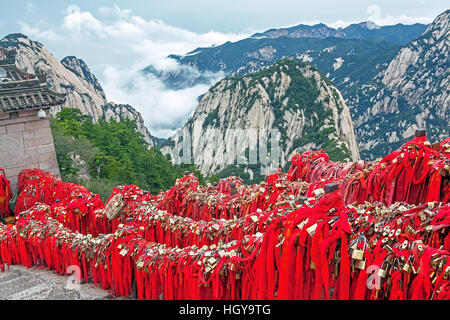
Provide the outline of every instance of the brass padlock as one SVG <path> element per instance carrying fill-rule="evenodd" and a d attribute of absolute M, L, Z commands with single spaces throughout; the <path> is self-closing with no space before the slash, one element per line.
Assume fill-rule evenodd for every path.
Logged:
<path fill-rule="evenodd" d="M 364 255 L 364 251 L 359 249 L 355 249 L 352 254 L 352 259 L 359 260 L 363 260 Z"/>
<path fill-rule="evenodd" d="M 405 233 L 408 234 L 415 235 L 416 231 L 410 226 L 408 225 L 406 228 Z"/>
<path fill-rule="evenodd" d="M 435 269 L 436 270 L 438 266 L 438 264 L 437 260 L 431 260 L 430 262 L 431 268 Z"/>
<path fill-rule="evenodd" d="M 357 265 L 356 263 L 356 268 L 357 268 L 361 270 L 365 270 L 366 266 L 366 260 L 360 260 L 362 261 L 358 261 Z"/>

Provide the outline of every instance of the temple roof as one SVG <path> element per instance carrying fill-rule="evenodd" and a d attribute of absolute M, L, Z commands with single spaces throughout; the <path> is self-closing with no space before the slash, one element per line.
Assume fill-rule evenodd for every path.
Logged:
<path fill-rule="evenodd" d="M 62 105 L 66 94 L 62 94 L 50 91 L 47 85 L 47 80 L 44 74 L 40 73 L 32 75 L 18 69 L 15 64 L 15 51 L 5 51 L 0 48 L 0 112 L 14 112 L 22 110 L 33 109 Z"/>

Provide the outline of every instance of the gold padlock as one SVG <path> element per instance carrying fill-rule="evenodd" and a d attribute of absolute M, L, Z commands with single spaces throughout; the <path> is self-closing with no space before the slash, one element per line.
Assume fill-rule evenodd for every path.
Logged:
<path fill-rule="evenodd" d="M 366 266 L 366 260 L 362 260 L 360 261 L 356 264 L 356 268 L 360 269 L 361 270 L 365 270 Z"/>
<path fill-rule="evenodd" d="M 364 255 L 364 251 L 359 249 L 355 249 L 352 254 L 352 259 L 359 260 L 363 260 Z"/>

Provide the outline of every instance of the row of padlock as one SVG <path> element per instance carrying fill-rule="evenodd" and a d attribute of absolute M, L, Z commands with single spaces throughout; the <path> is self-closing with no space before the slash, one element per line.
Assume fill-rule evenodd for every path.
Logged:
<path fill-rule="evenodd" d="M 145 240 L 137 224 L 133 222 L 119 225 L 117 230 L 113 233 L 96 237 L 72 231 L 50 216 L 50 206 L 40 204 L 20 214 L 17 224 L 0 227 L 0 244 L 1 248 L 0 261 L 2 265 L 22 264 L 28 267 L 44 266 L 61 274 L 66 274 L 75 267 L 79 270 L 80 280 L 91 281 L 105 289 L 111 289 L 116 296 L 128 296 L 132 294 L 133 288 L 137 288 L 135 294 L 140 298 L 186 299 L 205 298 L 222 299 L 229 298 L 239 299 L 243 295 L 239 292 L 241 276 L 246 279 L 245 266 L 252 262 L 257 253 L 263 234 L 259 233 L 245 236 L 241 239 L 215 245 L 191 246 L 184 248 L 172 248 L 166 245 Z M 186 291 L 188 287 L 183 285 L 191 283 L 192 290 Z M 230 285 L 236 289 L 230 291 Z"/>
<path fill-rule="evenodd" d="M 258 209 L 265 210 L 276 206 L 283 202 L 295 203 L 301 197 L 306 196 L 311 186 L 307 183 L 299 181 L 292 182 L 287 180 L 286 176 L 280 173 L 277 173 L 267 178 L 268 182 L 264 181 L 257 185 L 248 186 L 244 185 L 238 185 L 236 194 L 221 193 L 217 188 L 199 186 L 195 176 L 187 180 L 183 178 L 177 181 L 174 187 L 165 194 L 164 198 L 157 207 L 160 209 L 196 220 L 210 221 L 212 219 L 231 219 L 235 217 L 242 217 Z M 193 179 L 196 182 L 194 187 L 186 187 L 191 184 Z"/>
<path fill-rule="evenodd" d="M 450 198 L 450 156 L 447 150 L 448 138 L 440 144 L 431 145 L 424 136 L 416 136 L 399 150 L 393 152 L 384 158 L 368 163 L 362 161 L 343 163 L 329 161 L 328 155 L 322 151 L 307 152 L 303 154 L 297 154 L 292 157 L 292 163 L 288 173 L 288 179 L 292 181 L 299 180 L 309 182 L 319 181 L 323 179 L 331 179 L 341 184 L 341 190 L 346 203 L 361 203 L 365 201 L 380 201 L 389 205 L 398 201 L 417 204 L 432 201 L 448 202 Z"/>
<path fill-rule="evenodd" d="M 43 171 L 38 169 L 26 169 L 21 172 L 19 176 L 18 189 L 18 195 L 16 203 L 15 217 L 32 207 L 37 203 L 47 204 L 52 207 L 52 214 L 62 223 L 73 230 L 86 234 L 90 233 L 96 236 L 101 233 L 106 233 L 111 231 L 108 220 L 104 214 L 104 205 L 99 196 L 90 192 L 87 188 L 77 184 L 64 182 L 54 177 L 52 173 Z"/>
<path fill-rule="evenodd" d="M 449 297 L 448 265 L 450 213 L 447 203 L 429 202 L 419 206 L 395 202 L 389 206 L 375 202 L 347 206 L 342 199 L 343 188 L 328 183 L 334 179 L 316 181 L 308 185 L 304 192 L 297 192 L 302 184 L 291 182 L 281 174 L 270 175 L 265 184 L 236 187 L 239 197 L 249 196 L 252 201 L 239 204 L 228 220 L 221 224 L 196 221 L 183 212 L 188 204 L 205 203 L 200 195 L 212 193 L 221 199 L 232 198 L 237 195 L 217 192 L 216 188 L 198 186 L 198 180 L 192 175 L 185 176 L 169 191 L 152 197 L 135 186 L 126 186 L 115 190 L 105 208 L 90 210 L 90 202 L 70 191 L 70 201 L 60 202 L 54 197 L 64 189 L 54 189 L 58 184 L 48 179 L 42 182 L 32 174 L 27 178 L 34 189 L 23 183 L 22 192 L 31 190 L 31 198 L 54 202 L 51 207 L 35 206 L 22 213 L 16 225 L 1 229 L 2 262 L 8 264 L 21 263 L 27 266 L 46 265 L 61 272 L 68 261 L 80 267 L 86 280 L 92 279 L 106 288 L 112 288 L 116 295 L 129 295 L 135 287 L 139 298 L 186 299 L 190 298 L 293 299 L 444 299 Z M 87 216 L 93 211 L 95 219 L 108 217 L 108 225 L 113 233 L 93 237 L 87 227 L 77 225 L 71 217 Z M 183 232 L 177 227 L 183 223 L 190 226 L 201 226 L 188 231 L 194 240 L 182 240 L 183 248 L 169 247 L 177 244 L 172 237 Z M 263 229 L 251 229 L 256 223 L 251 216 L 258 209 L 270 218 Z M 232 234 L 216 241 L 228 224 L 236 230 L 249 227 L 245 234 Z M 407 150 L 419 150 L 415 143 L 406 144 Z M 158 210 L 165 207 L 170 208 L 170 213 L 161 214 Z M 237 217 L 241 215 L 244 219 L 237 223 Z M 246 227 L 241 221 L 250 222 Z M 212 243 L 203 242 L 207 237 Z M 390 158 L 395 160 L 400 153 Z M 46 186 L 44 195 L 42 185 Z"/>
<path fill-rule="evenodd" d="M 349 284 L 360 283 L 359 278 L 372 266 L 379 267 L 377 275 L 380 280 L 380 289 L 375 284 L 375 292 L 368 287 L 363 298 L 377 299 L 390 298 L 390 290 L 398 284 L 390 278 L 400 269 L 407 270 L 401 258 L 392 260 L 388 255 L 391 251 L 402 257 L 402 251 L 396 252 L 397 244 L 383 243 L 386 238 L 400 239 L 409 236 L 406 230 L 408 226 L 398 234 L 390 224 L 402 225 L 409 221 L 422 220 L 423 214 L 433 218 L 428 224 L 442 226 L 449 217 L 447 207 L 437 203 L 418 206 L 399 204 L 388 207 L 381 204 L 375 205 L 345 206 L 335 191 L 330 194 L 318 192 L 316 198 L 293 210 L 287 206 L 285 211 L 271 215 L 272 219 L 268 226 L 269 232 L 245 235 L 240 241 L 235 240 L 200 247 L 196 245 L 184 248 L 171 248 L 164 244 L 146 241 L 143 230 L 137 221 L 120 224 L 113 234 L 97 237 L 74 232 L 60 225 L 53 219 L 48 219 L 51 209 L 42 205 L 21 214 L 17 224 L 10 228 L 17 228 L 19 237 L 16 245 L 6 241 L 13 248 L 31 250 L 30 254 L 23 254 L 23 261 L 2 261 L 7 264 L 20 263 L 30 266 L 43 264 L 60 272 L 68 262 L 73 263 L 86 271 L 83 275 L 107 288 L 112 287 L 115 293 L 121 295 L 129 295 L 135 281 L 139 289 L 139 298 L 155 297 L 153 293 L 164 298 L 197 298 L 260 298 L 264 299 L 283 298 L 284 292 L 292 292 L 290 285 L 299 284 L 299 279 L 290 280 L 285 274 L 296 274 L 283 269 L 283 265 L 300 267 L 299 262 L 307 262 L 302 272 L 310 280 L 303 283 L 304 299 L 324 298 L 324 292 L 315 290 L 315 285 L 323 271 L 321 261 L 314 258 L 314 244 L 318 236 L 326 240 L 325 226 L 329 233 L 342 223 L 341 218 L 348 222 L 351 231 L 343 237 L 336 237 L 336 243 L 329 242 L 332 247 L 343 249 L 341 241 L 349 241 L 346 255 L 348 260 Z M 445 275 L 447 271 L 445 261 L 448 251 L 431 247 L 445 241 L 445 232 L 439 231 L 441 239 L 416 238 L 402 243 L 409 256 L 414 250 L 438 250 L 436 258 L 443 257 L 437 265 L 441 265 L 441 274 L 438 269 L 431 281 L 440 285 L 432 298 L 440 298 L 446 284 Z M 335 251 L 331 263 L 328 295 L 335 298 L 358 298 L 350 289 L 346 296 L 342 294 L 344 286 L 340 287 L 340 291 L 335 291 L 333 284 L 343 281 L 342 262 L 346 259 L 339 251 Z M 284 257 L 292 260 L 293 255 L 284 250 L 295 248 L 296 253 L 303 246 L 307 249 L 310 244 L 310 249 L 304 256 L 305 261 L 283 261 Z M 194 283 L 199 289 L 187 293 L 184 286 L 176 286 L 172 281 L 163 283 L 158 282 L 162 276 L 176 278 L 178 283 Z M 411 261 L 412 281 L 403 283 L 415 283 L 421 269 L 414 275 L 414 268 L 422 266 L 424 257 Z M 180 272 L 175 266 L 195 276 L 181 279 Z M 377 242 L 367 239 L 372 227 Z M 39 256 L 48 251 L 55 247 L 52 256 Z M 300 236 L 303 230 L 306 237 L 297 243 L 296 235 Z M 397 288 L 396 293 L 402 292 L 406 298 L 413 297 L 412 293 L 405 293 Z M 134 217 L 149 217 L 148 212 L 141 212 Z M 12 251 L 10 257 L 21 257 L 11 249 L 3 252 Z M 424 227 L 422 231 L 416 226 L 421 233 L 434 232 Z M 35 244 L 41 246 L 49 245 L 48 249 L 34 248 Z M 69 260 L 59 259 L 59 255 L 70 257 Z M 375 250 L 380 250 L 377 255 L 369 259 Z M 61 252 L 62 248 L 69 249 L 69 253 Z M 376 261 L 383 253 L 385 259 Z M 228 285 L 238 291 L 230 292 Z M 22 245 L 25 238 L 29 245 Z M 154 292 L 152 285 L 159 288 Z M 357 292 L 361 296 L 361 287 Z M 287 298 L 299 298 L 294 295 Z M 177 226 L 172 220 L 172 227 Z M 151 281 L 152 286 L 146 286 Z"/>
<path fill-rule="evenodd" d="M 279 297 L 283 299 L 443 299 L 449 299 L 450 251 L 450 205 L 441 203 L 429 203 L 422 205 L 415 205 L 396 203 L 388 207 L 381 203 L 343 206 L 343 202 L 337 201 L 329 203 L 320 200 L 310 209 L 300 209 L 282 217 L 283 221 L 278 228 L 269 231 L 282 238 L 286 244 L 279 247 L 280 263 L 291 267 L 278 270 L 281 274 L 278 279 Z M 319 207 L 321 212 L 317 212 L 313 209 Z M 259 296 L 263 300 L 269 297 Z M 267 255 L 262 253 L 260 257 Z M 263 266 L 271 263 L 266 262 Z"/>

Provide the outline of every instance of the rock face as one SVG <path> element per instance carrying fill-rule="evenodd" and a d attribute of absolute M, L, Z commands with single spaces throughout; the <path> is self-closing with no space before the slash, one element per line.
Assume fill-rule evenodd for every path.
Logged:
<path fill-rule="evenodd" d="M 144 120 L 141 114 L 137 111 L 131 106 L 127 104 L 118 104 L 110 102 L 102 106 L 103 117 L 105 120 L 114 119 L 119 122 L 122 119 L 128 119 L 136 121 L 137 127 L 140 133 L 142 133 L 146 139 L 147 142 L 150 143 L 150 146 L 156 146 L 157 144 L 154 138 L 150 133 L 146 126 L 144 124 Z"/>
<path fill-rule="evenodd" d="M 99 82 L 95 76 L 90 70 L 86 64 L 83 60 L 73 56 L 70 56 L 63 59 L 61 63 L 65 68 L 71 71 L 81 79 L 85 81 L 93 87 L 99 95 L 106 99 L 105 94 Z"/>
<path fill-rule="evenodd" d="M 183 65 L 188 65 L 202 72 L 221 72 L 226 76 L 236 77 L 258 72 L 271 66 L 276 60 L 287 57 L 311 64 L 327 76 L 340 91 L 350 109 L 354 123 L 362 158 L 369 160 L 385 155 L 403 144 L 413 133 L 416 126 L 427 126 L 430 140 L 437 140 L 449 136 L 449 75 L 448 46 L 449 39 L 448 28 L 449 11 L 445 11 L 429 26 L 418 24 L 409 26 L 399 25 L 380 27 L 366 22 L 352 25 L 344 29 L 334 29 L 322 24 L 311 26 L 300 25 L 291 28 L 273 29 L 233 43 L 228 42 L 218 46 L 206 48 L 199 48 L 183 56 L 169 56 Z M 183 84 L 188 86 L 195 82 L 190 81 Z"/>
<path fill-rule="evenodd" d="M 349 98 L 348 104 L 355 106 L 353 117 L 362 155 L 367 158 L 373 158 L 391 151 L 400 145 L 414 133 L 416 127 L 426 127 L 428 131 L 429 140 L 438 140 L 450 136 L 450 63 L 449 58 L 450 36 L 450 9 L 436 18 L 421 36 L 400 50 L 391 62 L 376 75 L 375 79 L 361 86 L 355 95 Z"/>
<path fill-rule="evenodd" d="M 126 108 L 119 106 L 117 110 L 112 110 L 118 105 L 112 104 L 104 107 L 107 103 L 104 91 L 96 78 L 90 71 L 84 61 L 75 57 L 66 57 L 60 62 L 39 42 L 33 41 L 24 35 L 20 34 L 12 34 L 7 36 L 0 41 L 0 47 L 7 49 L 15 49 L 17 53 L 16 60 L 16 65 L 20 68 L 32 74 L 36 72 L 41 72 L 48 77 L 48 84 L 52 91 L 63 93 L 67 95 L 64 105 L 59 107 L 55 107 L 50 110 L 53 115 L 60 111 L 62 107 L 73 108 L 79 108 L 83 113 L 88 115 L 95 121 L 102 119 L 108 120 L 112 117 L 119 119 L 118 115 L 128 119 L 132 119 L 136 121 L 139 129 L 151 146 L 153 146 L 153 140 L 144 124 L 142 116 L 135 109 L 130 106 Z"/>
<path fill-rule="evenodd" d="M 182 149 L 184 138 L 191 134 L 193 160 L 203 174 L 220 172 L 230 165 L 229 161 L 230 154 L 246 154 L 253 147 L 247 134 L 252 130 L 259 133 L 259 138 L 268 138 L 275 128 L 280 132 L 280 165 L 284 167 L 293 151 L 301 152 L 312 147 L 323 147 L 335 160 L 358 159 L 359 154 L 353 128 L 353 124 L 349 110 L 339 91 L 315 68 L 302 62 L 283 59 L 261 72 L 240 77 L 224 79 L 211 88 L 203 97 L 191 118 L 181 132 L 177 133 L 170 141 L 172 148 L 166 146 L 161 150 L 166 153 L 171 153 L 172 159 L 176 159 L 180 155 L 174 154 L 173 150 Z M 248 170 L 252 166 L 243 164 Z"/>

